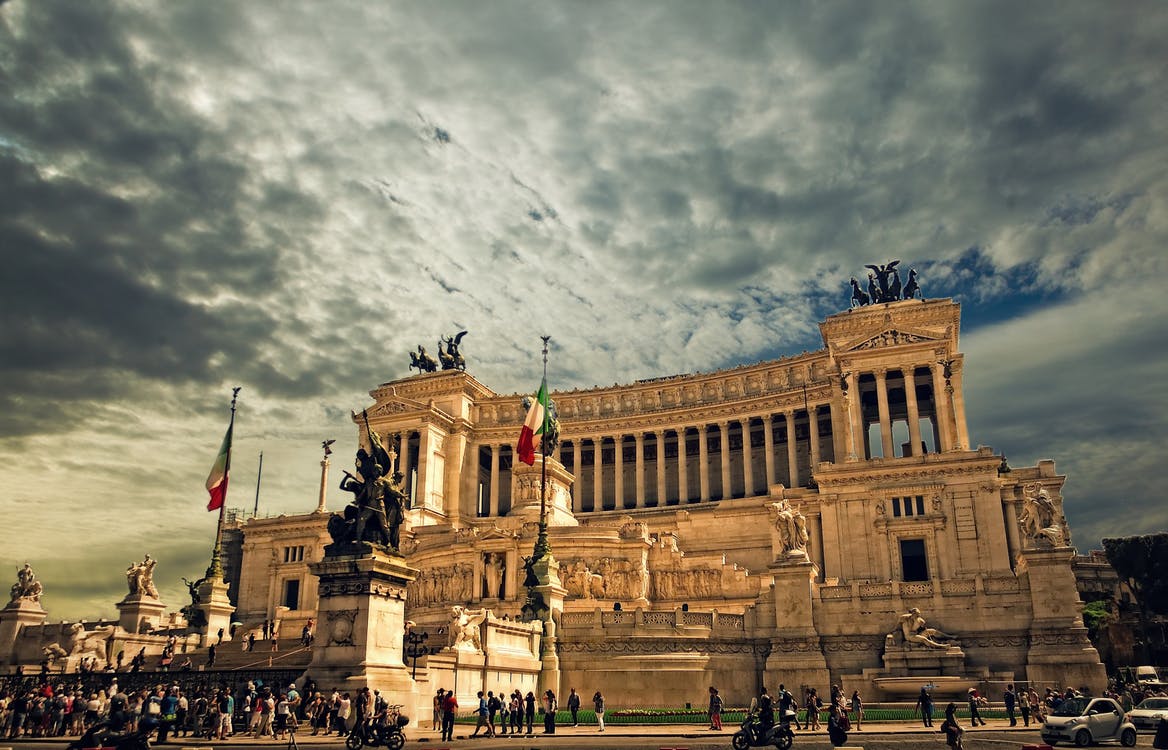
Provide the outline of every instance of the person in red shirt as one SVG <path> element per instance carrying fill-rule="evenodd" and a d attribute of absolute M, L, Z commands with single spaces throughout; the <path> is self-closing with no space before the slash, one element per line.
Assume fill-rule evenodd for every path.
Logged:
<path fill-rule="evenodd" d="M 442 725 L 441 730 L 442 734 L 441 741 L 449 742 L 453 740 L 453 731 L 454 727 L 455 713 L 458 707 L 458 703 L 453 691 L 446 691 L 442 701 Z"/>

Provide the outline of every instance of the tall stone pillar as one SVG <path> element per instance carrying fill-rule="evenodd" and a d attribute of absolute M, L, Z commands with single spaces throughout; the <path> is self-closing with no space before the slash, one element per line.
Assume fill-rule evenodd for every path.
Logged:
<path fill-rule="evenodd" d="M 415 482 L 411 474 L 414 468 L 411 463 L 410 446 L 410 441 L 412 437 L 412 431 L 407 430 L 401 433 L 401 437 L 399 441 L 399 453 L 398 457 L 399 471 L 401 471 L 403 476 L 403 486 L 412 499 L 415 492 Z"/>
<path fill-rule="evenodd" d="M 931 367 L 933 383 L 933 393 L 935 409 L 935 418 L 938 424 L 939 452 L 945 452 L 952 450 L 954 446 L 951 405 L 942 366 L 938 363 L 933 363 Z"/>
<path fill-rule="evenodd" d="M 730 447 L 728 429 L 728 421 L 724 420 L 717 423 L 720 435 L 720 453 L 721 475 L 721 495 L 722 499 L 728 499 L 732 496 L 731 473 Z"/>
<path fill-rule="evenodd" d="M 321 460 L 321 476 L 318 500 L 318 505 L 315 511 L 317 513 L 322 513 L 326 512 L 326 498 L 329 462 L 327 456 Z"/>
<path fill-rule="evenodd" d="M 1080 612 L 1082 607 L 1071 566 L 1074 551 L 1073 547 L 1056 547 L 1045 549 L 1025 549 L 1019 554 L 1017 571 L 1029 588 L 1033 617 L 1029 634 L 1030 647 L 1027 656 L 1026 679 L 1032 682 L 1080 687 L 1087 686 L 1093 694 L 1099 695 L 1107 686 L 1106 671 L 1095 648 L 1091 646 Z"/>
<path fill-rule="evenodd" d="M 846 396 L 848 406 L 849 460 L 854 461 L 867 459 L 867 455 L 864 447 L 866 443 L 863 425 L 862 405 L 859 390 L 859 374 L 850 372 L 848 376 L 849 386 Z"/>
<path fill-rule="evenodd" d="M 573 440 L 573 470 L 576 476 L 581 476 L 582 454 L 582 440 L 579 438 Z M 582 512 L 583 508 L 582 483 L 578 482 L 573 482 L 572 486 L 572 507 L 574 512 Z"/>
<path fill-rule="evenodd" d="M 500 445 L 491 443 L 490 448 L 491 453 L 490 462 L 488 516 L 493 517 L 498 517 L 500 508 L 499 495 L 500 451 Z"/>
<path fill-rule="evenodd" d="M 818 405 L 810 405 L 808 409 L 809 443 L 810 463 L 809 470 L 809 474 L 813 475 L 815 469 L 821 461 L 820 451 L 821 451 L 819 431 L 818 410 Z"/>
<path fill-rule="evenodd" d="M 764 682 L 767 686 L 782 684 L 797 686 L 825 686 L 832 683 L 812 613 L 813 587 L 819 572 L 805 554 L 794 554 L 770 564 L 769 569 L 774 576 L 775 619 L 770 652 L 765 665 Z"/>
<path fill-rule="evenodd" d="M 644 433 L 638 432 L 634 435 L 635 443 L 635 508 L 641 508 L 645 507 L 645 484 Z"/>
<path fill-rule="evenodd" d="M 444 435 L 432 424 L 423 424 L 420 433 L 419 446 L 418 475 L 415 492 L 411 499 L 414 508 L 444 508 L 445 453 L 444 448 Z"/>
<path fill-rule="evenodd" d="M 905 387 L 907 414 L 909 434 L 909 451 L 907 455 L 916 456 L 922 455 L 922 438 L 920 427 L 919 407 L 916 395 L 915 374 L 915 367 L 909 366 L 903 370 Z"/>
<path fill-rule="evenodd" d="M 751 436 L 751 432 L 750 417 L 741 420 L 742 432 L 742 462 L 744 477 L 744 496 L 749 497 L 754 496 Z"/>
<path fill-rule="evenodd" d="M 768 414 L 763 418 L 764 430 L 765 475 L 768 489 L 775 484 L 776 480 L 774 448 L 773 425 L 773 419 L 772 415 Z"/>
<path fill-rule="evenodd" d="M 954 368 L 952 379 L 952 395 L 955 424 L 955 447 L 959 450 L 967 450 L 969 445 L 964 402 L 962 368 Z"/>
<path fill-rule="evenodd" d="M 594 486 L 593 489 L 593 510 L 598 511 L 603 510 L 603 436 L 593 437 L 594 454 L 593 477 Z"/>
<path fill-rule="evenodd" d="M 677 429 L 678 449 L 678 505 L 688 502 L 688 477 L 687 466 L 688 462 L 687 449 L 687 428 L 683 426 Z"/>
<path fill-rule="evenodd" d="M 318 629 L 307 673 L 321 685 L 331 685 L 352 693 L 367 687 L 378 690 L 406 706 L 402 712 L 414 717 L 431 715 L 431 696 L 421 694 L 403 661 L 404 613 L 407 586 L 420 572 L 408 566 L 403 557 L 363 543 L 358 554 L 327 554 L 321 561 L 308 564 L 310 571 L 319 578 Z"/>
<path fill-rule="evenodd" d="M 657 455 L 656 462 L 656 507 L 664 507 L 666 504 L 666 455 L 665 444 L 666 438 L 664 428 L 656 432 Z"/>
<path fill-rule="evenodd" d="M 709 470 L 708 451 L 708 434 L 706 424 L 698 425 L 699 445 L 699 469 L 700 491 L 700 500 L 707 503 L 710 499 Z"/>
<path fill-rule="evenodd" d="M 615 509 L 620 510 L 625 509 L 624 487 L 623 474 L 623 434 L 616 434 L 614 437 L 614 483 Z"/>
<path fill-rule="evenodd" d="M 879 419 L 879 428 L 882 450 L 882 456 L 886 459 L 895 457 L 887 388 L 887 374 L 885 370 L 879 370 L 875 372 L 876 380 L 876 389 Z"/>
<path fill-rule="evenodd" d="M 445 466 L 444 489 L 444 499 L 443 504 L 432 509 L 431 514 L 436 522 L 448 521 L 459 524 L 463 505 L 463 468 L 468 448 L 467 432 L 464 425 L 457 423 L 455 427 L 444 439 Z M 477 471 L 477 453 L 474 463 Z"/>
<path fill-rule="evenodd" d="M 787 435 L 788 479 L 788 486 L 792 488 L 799 487 L 799 474 L 797 462 L 797 443 L 795 429 L 794 411 L 789 411 L 784 413 Z"/>

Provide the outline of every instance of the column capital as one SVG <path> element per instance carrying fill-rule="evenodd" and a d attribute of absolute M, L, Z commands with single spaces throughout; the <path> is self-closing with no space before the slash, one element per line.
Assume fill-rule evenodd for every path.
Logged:
<path fill-rule="evenodd" d="M 634 434 L 635 441 L 639 444 L 644 442 L 646 432 L 638 432 Z"/>
<path fill-rule="evenodd" d="M 881 368 L 876 368 L 872 371 L 875 377 L 878 382 L 882 382 L 886 379 L 889 368 L 885 367 L 879 367 Z"/>

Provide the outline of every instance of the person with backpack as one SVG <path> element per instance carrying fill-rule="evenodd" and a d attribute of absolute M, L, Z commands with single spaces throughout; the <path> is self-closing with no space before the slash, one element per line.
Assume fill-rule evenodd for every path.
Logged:
<path fill-rule="evenodd" d="M 498 699 L 492 691 L 488 691 L 487 707 L 488 709 L 488 721 L 490 736 L 496 736 L 496 724 L 495 719 L 497 714 L 500 709 L 501 705 Z"/>
<path fill-rule="evenodd" d="M 945 734 L 947 745 L 955 750 L 962 750 L 962 736 L 964 732 L 963 728 L 959 725 L 956 719 L 956 705 L 952 701 L 946 708 L 944 721 L 941 727 L 941 731 Z"/>

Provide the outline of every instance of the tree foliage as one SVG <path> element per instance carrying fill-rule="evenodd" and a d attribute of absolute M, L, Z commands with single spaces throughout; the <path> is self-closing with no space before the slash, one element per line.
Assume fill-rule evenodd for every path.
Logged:
<path fill-rule="evenodd" d="M 1140 611 L 1146 615 L 1168 615 L 1168 531 L 1154 534 L 1129 537 L 1103 539 L 1104 550 L 1110 563 L 1120 578 L 1128 584 L 1136 598 Z"/>

